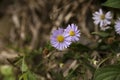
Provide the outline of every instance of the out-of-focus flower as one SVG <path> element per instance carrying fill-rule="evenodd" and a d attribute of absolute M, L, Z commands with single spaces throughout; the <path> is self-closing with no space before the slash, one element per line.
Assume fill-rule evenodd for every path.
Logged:
<path fill-rule="evenodd" d="M 59 30 L 54 30 L 52 33 L 51 38 L 50 36 L 50 41 L 53 47 L 54 47 L 59 50 L 62 50 L 68 47 L 69 47 L 69 46 L 71 43 L 71 37 L 63 31 L 65 30 L 61 28 L 57 29 Z"/>
<path fill-rule="evenodd" d="M 120 35 L 120 17 L 115 23 L 115 29 L 116 33 Z"/>
<path fill-rule="evenodd" d="M 80 36 L 80 30 L 78 30 L 78 28 L 75 24 L 71 24 L 70 26 L 69 24 L 65 30 L 65 32 L 67 35 L 68 33 L 71 38 L 71 41 L 74 42 L 78 41 Z"/>
<path fill-rule="evenodd" d="M 99 9 L 99 12 L 95 11 L 97 12 L 93 13 L 93 16 L 94 24 L 98 25 L 99 23 L 101 30 L 105 30 L 109 28 L 110 27 L 105 27 L 110 24 L 111 24 L 111 22 L 112 16 L 110 11 L 105 14 L 103 13 L 102 9 Z"/>

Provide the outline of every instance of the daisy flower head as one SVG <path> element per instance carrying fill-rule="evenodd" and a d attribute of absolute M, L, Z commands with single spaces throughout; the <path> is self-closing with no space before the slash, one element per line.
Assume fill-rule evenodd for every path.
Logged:
<path fill-rule="evenodd" d="M 67 34 L 71 37 L 71 41 L 74 42 L 78 41 L 80 36 L 80 30 L 78 30 L 78 28 L 75 24 L 71 24 L 70 26 L 69 24 L 65 30 L 66 34 Z"/>
<path fill-rule="evenodd" d="M 107 25 L 111 24 L 112 15 L 110 11 L 105 14 L 103 13 L 102 9 L 99 9 L 98 13 L 97 10 L 94 14 L 93 12 L 93 16 L 94 24 L 98 25 L 99 23 L 101 30 L 109 29 L 107 28 L 109 27 L 106 28 Z"/>
<path fill-rule="evenodd" d="M 120 35 L 120 17 L 115 23 L 115 29 L 116 33 Z"/>
<path fill-rule="evenodd" d="M 52 46 L 59 50 L 62 50 L 68 47 L 69 47 L 69 46 L 71 43 L 71 37 L 67 34 L 65 34 L 64 29 L 60 28 L 58 30 L 54 30 L 52 33 L 52 34 L 50 38 L 50 42 Z"/>

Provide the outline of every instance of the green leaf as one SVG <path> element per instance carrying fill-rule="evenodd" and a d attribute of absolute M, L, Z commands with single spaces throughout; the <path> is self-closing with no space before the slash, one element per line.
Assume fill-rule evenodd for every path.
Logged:
<path fill-rule="evenodd" d="M 28 69 L 26 62 L 25 64 L 25 59 L 23 57 L 22 62 L 21 71 L 24 72 L 26 72 Z"/>
<path fill-rule="evenodd" d="M 8 65 L 4 65 L 0 67 L 0 71 L 2 75 L 7 76 L 11 76 L 13 74 L 13 70 L 11 69 L 14 69 L 10 66 Z"/>
<path fill-rule="evenodd" d="M 27 73 L 23 73 L 19 78 L 19 80 L 28 80 L 27 77 Z"/>
<path fill-rule="evenodd" d="M 31 73 L 33 72 L 28 71 L 24 73 L 19 77 L 19 80 L 37 80 L 35 74 Z"/>
<path fill-rule="evenodd" d="M 27 72 L 28 78 L 28 80 L 37 80 L 36 77 L 36 75 L 29 71 Z"/>
<path fill-rule="evenodd" d="M 107 0 L 106 2 L 101 5 L 114 8 L 120 8 L 120 0 Z"/>
<path fill-rule="evenodd" d="M 109 36 L 110 34 L 106 32 L 101 31 L 99 32 L 92 32 L 92 34 L 97 35 L 101 37 L 105 37 L 104 38 Z"/>
<path fill-rule="evenodd" d="M 93 80 L 119 80 L 120 78 L 120 65 L 111 65 L 101 68 L 97 69 L 95 73 L 94 78 Z"/>

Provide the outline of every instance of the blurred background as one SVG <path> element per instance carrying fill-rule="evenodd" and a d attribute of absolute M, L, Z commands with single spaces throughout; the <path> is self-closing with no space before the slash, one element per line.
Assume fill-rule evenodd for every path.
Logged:
<path fill-rule="evenodd" d="M 31 61 L 29 59 L 27 63 L 33 65 L 29 67 L 33 70 L 36 73 L 42 77 L 37 80 L 57 80 L 49 74 L 48 74 L 51 69 L 54 69 L 55 73 L 57 69 L 58 72 L 59 70 L 58 65 L 53 65 L 56 61 L 51 61 L 51 63 L 49 59 L 46 61 L 42 61 L 44 62 L 41 66 L 37 67 L 40 69 L 36 70 L 32 69 L 32 68 L 36 67 L 36 65 L 44 58 L 40 55 L 42 54 L 36 54 L 40 52 L 34 52 L 34 50 L 44 50 L 41 52 L 46 54 L 45 55 L 50 52 L 46 49 L 46 47 L 49 43 L 51 32 L 51 31 L 60 27 L 66 28 L 68 24 L 74 23 L 78 26 L 81 32 L 81 37 L 79 42 L 90 47 L 94 46 L 94 44 L 96 41 L 97 37 L 91 35 L 91 32 L 96 31 L 98 30 L 93 23 L 92 17 L 92 13 L 101 8 L 101 4 L 105 2 L 107 0 L 0 0 L 0 65 L 1 71 L 0 76 L 0 80 L 13 80 L 16 78 L 16 80 L 18 80 L 19 72 L 20 74 L 19 69 L 13 68 L 12 60 L 13 61 L 15 60 L 13 59 L 25 53 L 24 50 L 28 50 L 29 53 L 33 52 L 34 56 Z M 70 59 L 68 62 L 67 60 L 66 67 L 62 70 L 65 71 L 67 66 L 70 66 L 70 64 L 75 64 L 76 66 L 76 62 Z M 5 79 L 5 76 L 13 76 L 16 74 L 17 77 L 7 78 Z M 104 6 L 104 10 L 107 11 L 110 9 L 105 7 Z M 13 71 L 18 71 L 13 73 L 12 74 L 12 69 L 16 69 Z M 80 77 L 75 80 L 82 80 Z M 56 55 L 61 57 L 61 55 L 58 55 L 59 51 Z M 66 75 L 67 71 L 63 74 Z M 65 79 L 61 79 L 59 80 L 63 80 Z M 4 72 L 9 71 L 6 73 Z M 42 69 L 45 68 L 47 69 Z"/>
<path fill-rule="evenodd" d="M 68 24 L 73 23 L 77 24 L 82 33 L 89 38 L 91 38 L 90 32 L 94 31 L 95 29 L 92 18 L 92 13 L 96 11 L 100 6 L 102 2 L 105 2 L 105 0 L 64 0 L 53 0 L 49 1 L 45 0 L 8 0 L 10 1 L 4 0 L 0 0 L 0 39 L 1 49 L 4 45 L 13 44 L 14 46 L 23 47 L 28 47 L 31 49 L 42 47 L 49 41 L 49 38 L 51 31 L 52 30 L 59 27 L 66 27 Z"/>

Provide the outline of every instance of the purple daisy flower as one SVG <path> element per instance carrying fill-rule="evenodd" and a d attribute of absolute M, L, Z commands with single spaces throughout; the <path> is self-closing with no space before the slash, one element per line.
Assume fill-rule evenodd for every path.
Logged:
<path fill-rule="evenodd" d="M 51 38 L 50 36 L 50 41 L 53 47 L 54 47 L 59 50 L 62 50 L 68 47 L 69 47 L 69 46 L 71 43 L 71 37 L 67 34 L 65 34 L 64 29 L 60 28 L 58 30 L 54 30 L 52 33 Z"/>
<path fill-rule="evenodd" d="M 74 24 L 70 24 L 72 25 L 67 25 L 69 26 L 65 29 L 65 33 L 68 34 L 69 34 L 70 37 L 71 35 L 71 41 L 74 42 L 78 41 L 80 36 L 80 30 L 78 30 L 78 27 Z"/>
<path fill-rule="evenodd" d="M 116 33 L 120 35 L 120 17 L 115 23 L 115 29 Z"/>

